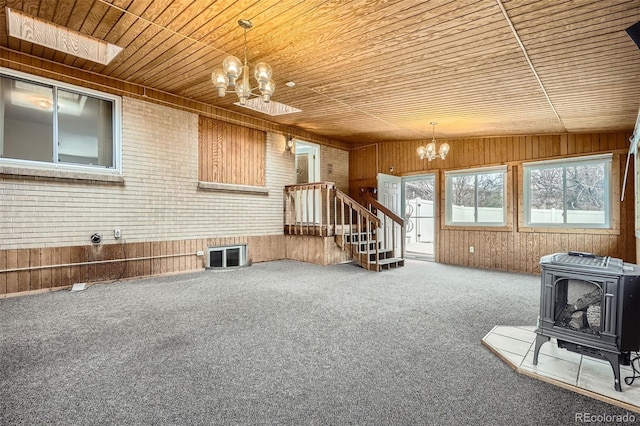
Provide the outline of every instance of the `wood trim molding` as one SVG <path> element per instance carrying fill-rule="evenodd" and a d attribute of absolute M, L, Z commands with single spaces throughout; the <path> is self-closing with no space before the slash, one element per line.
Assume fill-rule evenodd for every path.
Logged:
<path fill-rule="evenodd" d="M 210 182 L 198 181 L 198 189 L 208 191 L 220 192 L 233 193 L 242 193 L 247 194 L 268 196 L 269 192 L 268 188 L 264 187 L 245 185 L 231 184 Z"/>

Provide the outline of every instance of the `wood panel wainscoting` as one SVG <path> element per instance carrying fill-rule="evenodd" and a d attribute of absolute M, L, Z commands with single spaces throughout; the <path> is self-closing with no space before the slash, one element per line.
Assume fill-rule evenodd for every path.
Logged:
<path fill-rule="evenodd" d="M 114 244 L 0 250 L 0 296 L 26 292 L 38 292 L 68 287 L 76 283 L 107 282 L 121 279 L 202 270 L 205 266 L 205 257 L 196 255 L 199 250 L 207 254 L 207 247 L 247 244 L 249 262 L 259 262 L 284 259 L 286 255 L 284 235 L 257 236 L 141 242 Z"/>
<path fill-rule="evenodd" d="M 318 236 L 290 235 L 285 235 L 286 245 L 286 258 L 321 265 L 329 265 L 350 262 L 351 260 L 349 254 L 341 249 L 336 243 L 334 237 Z"/>
<path fill-rule="evenodd" d="M 449 264 L 533 273 L 539 273 L 539 259 L 545 254 L 575 250 L 621 258 L 627 262 L 636 263 L 634 178 L 635 172 L 631 161 L 623 202 L 620 201 L 625 167 L 631 132 L 586 134 L 564 134 L 447 140 L 436 138 L 438 143 L 447 142 L 451 145 L 450 155 L 444 160 L 419 160 L 415 150 L 426 141 L 398 141 L 364 145 L 350 150 L 350 195 L 363 187 L 376 187 L 376 173 L 388 173 L 392 169 L 394 175 L 407 176 L 435 173 L 437 177 L 436 193 L 439 215 L 436 219 L 436 261 Z M 526 228 L 523 223 L 522 165 L 527 162 L 600 154 L 613 153 L 612 166 L 611 194 L 612 208 L 610 229 Z M 497 229 L 486 227 L 464 227 L 446 226 L 440 218 L 444 218 L 444 171 L 508 165 L 507 226 Z M 474 253 L 470 253 L 469 247 L 474 247 Z"/>

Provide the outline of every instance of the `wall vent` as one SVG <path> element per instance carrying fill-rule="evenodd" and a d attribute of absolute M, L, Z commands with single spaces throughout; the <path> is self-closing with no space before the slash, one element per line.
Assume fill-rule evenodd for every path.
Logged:
<path fill-rule="evenodd" d="M 212 247 L 208 247 L 207 256 L 207 268 L 217 269 L 224 268 L 228 268 L 248 266 L 247 247 L 246 243 L 240 245 L 224 246 Z"/>

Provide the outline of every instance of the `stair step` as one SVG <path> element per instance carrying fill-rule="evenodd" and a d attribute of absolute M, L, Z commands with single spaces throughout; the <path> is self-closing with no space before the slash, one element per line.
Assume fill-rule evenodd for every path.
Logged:
<path fill-rule="evenodd" d="M 379 270 L 383 269 L 387 269 L 400 267 L 404 266 L 405 259 L 403 258 L 389 258 L 387 259 L 382 259 L 378 261 L 377 263 Z M 370 262 L 371 264 L 375 264 L 376 262 Z"/>
<path fill-rule="evenodd" d="M 397 262 L 404 262 L 404 258 L 395 257 L 393 258 L 383 259 L 378 262 L 380 264 L 385 264 Z"/>
<path fill-rule="evenodd" d="M 393 258 L 394 256 L 394 251 L 395 250 L 392 249 L 388 250 L 379 250 L 377 254 L 379 261 L 385 260 L 388 258 Z M 376 253 L 375 249 L 373 249 L 369 251 L 365 250 L 357 252 L 364 255 L 368 255 L 369 259 L 370 262 L 374 262 L 376 258 Z"/>
<path fill-rule="evenodd" d="M 369 235 L 365 233 L 360 233 L 362 234 L 347 234 L 344 239 L 348 242 L 355 244 L 361 242 L 359 243 L 370 241 L 375 241 L 375 235 Z"/>
<path fill-rule="evenodd" d="M 378 244 L 378 248 L 380 251 L 382 242 L 373 241 L 369 241 L 371 242 L 355 242 L 350 244 L 358 245 L 358 253 L 375 253 L 376 249 L 376 243 Z M 369 246 L 367 250 L 367 245 Z"/>

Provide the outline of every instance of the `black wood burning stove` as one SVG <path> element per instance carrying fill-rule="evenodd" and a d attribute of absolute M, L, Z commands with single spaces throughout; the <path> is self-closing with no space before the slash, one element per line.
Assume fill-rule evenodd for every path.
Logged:
<path fill-rule="evenodd" d="M 533 362 L 536 366 L 541 345 L 556 337 L 558 347 L 589 356 L 608 360 L 613 369 L 615 390 L 621 391 L 620 364 L 629 365 L 631 351 L 640 351 L 640 269 L 639 265 L 624 263 L 621 259 L 597 256 L 591 253 L 569 252 L 543 256 L 540 261 L 541 275 L 540 315 L 539 315 Z"/>

